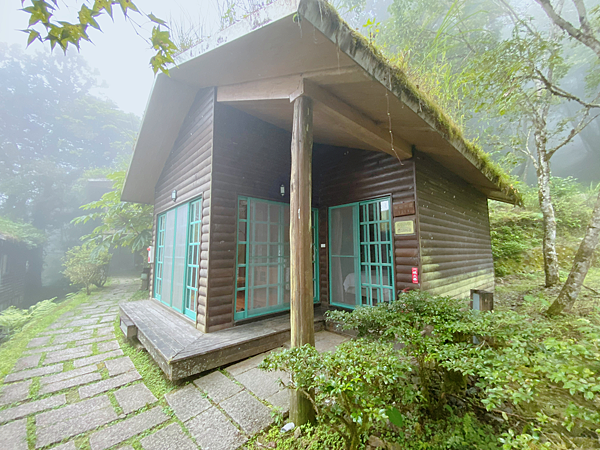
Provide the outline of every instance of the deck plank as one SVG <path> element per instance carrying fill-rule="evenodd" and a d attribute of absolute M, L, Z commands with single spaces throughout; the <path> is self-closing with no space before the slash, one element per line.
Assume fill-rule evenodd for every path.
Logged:
<path fill-rule="evenodd" d="M 179 379 L 246 358 L 280 346 L 290 339 L 290 323 L 289 314 L 265 319 L 206 334 L 196 329 L 194 325 L 184 318 L 153 300 L 141 300 L 133 302 L 121 304 L 121 313 L 128 317 L 137 329 L 140 340 L 168 377 L 173 380 Z M 319 314 L 315 314 L 315 327 L 323 328 L 323 317 Z"/>

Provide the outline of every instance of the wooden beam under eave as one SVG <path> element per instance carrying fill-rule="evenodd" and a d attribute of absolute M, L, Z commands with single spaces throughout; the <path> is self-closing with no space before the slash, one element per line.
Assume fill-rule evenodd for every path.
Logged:
<path fill-rule="evenodd" d="M 400 159 L 408 159 L 412 157 L 412 146 L 397 135 L 390 134 L 389 130 L 379 125 L 369 118 L 310 80 L 304 78 L 299 88 L 290 97 L 290 101 L 294 101 L 298 96 L 305 95 L 310 97 L 322 107 L 326 109 L 328 114 L 335 117 L 339 125 L 349 134 L 383 152 L 387 153 Z M 393 147 L 392 144 L 392 136 L 393 136 Z"/>
<path fill-rule="evenodd" d="M 290 76 L 267 79 L 225 86 L 219 86 L 217 89 L 217 102 L 237 102 L 263 100 L 274 100 L 289 99 L 290 93 L 296 91 L 302 83 L 302 76 L 298 74 Z"/>

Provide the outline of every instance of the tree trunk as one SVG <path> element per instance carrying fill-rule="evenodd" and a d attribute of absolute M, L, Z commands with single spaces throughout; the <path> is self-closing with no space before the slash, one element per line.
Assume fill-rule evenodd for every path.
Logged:
<path fill-rule="evenodd" d="M 577 298 L 591 264 L 594 252 L 598 244 L 600 236 L 600 192 L 599 192 L 591 218 L 584 237 L 576 254 L 570 274 L 558 297 L 545 313 L 550 316 L 558 314 L 565 310 L 569 310 L 574 304 Z"/>
<path fill-rule="evenodd" d="M 538 148 L 538 166 L 537 170 L 538 186 L 538 195 L 540 207 L 543 215 L 543 252 L 545 279 L 545 287 L 551 287 L 557 285 L 560 281 L 558 259 L 556 249 L 556 219 L 550 191 L 550 165 L 545 156 L 545 150 Z"/>

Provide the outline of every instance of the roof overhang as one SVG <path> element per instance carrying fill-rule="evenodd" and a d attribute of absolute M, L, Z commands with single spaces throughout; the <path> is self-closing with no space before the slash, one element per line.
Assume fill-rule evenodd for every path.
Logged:
<path fill-rule="evenodd" d="M 464 140 L 445 129 L 436 115 L 407 85 L 399 82 L 397 73 L 354 31 L 347 26 L 328 5 L 320 0 L 281 0 L 256 13 L 191 49 L 179 58 L 184 61 L 170 71 L 170 76 L 158 75 L 145 114 L 122 195 L 122 200 L 146 203 L 154 202 L 154 188 L 197 91 L 202 88 L 216 87 L 216 101 L 233 106 L 290 132 L 292 127 L 292 102 L 299 95 L 307 95 L 314 99 L 314 142 L 339 146 L 386 152 L 400 159 L 411 158 L 413 147 L 428 155 L 493 199 L 510 202 L 517 200 L 513 192 L 502 187 L 496 175 L 486 172 L 484 165 Z"/>

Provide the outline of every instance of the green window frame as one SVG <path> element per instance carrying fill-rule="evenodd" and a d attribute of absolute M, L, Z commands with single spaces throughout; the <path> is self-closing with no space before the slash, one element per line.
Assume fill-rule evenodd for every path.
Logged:
<path fill-rule="evenodd" d="M 382 301 L 387 302 L 392 301 L 395 297 L 395 282 L 393 256 L 393 237 L 392 230 L 391 197 L 386 197 L 330 207 L 329 212 L 328 230 L 329 238 L 329 267 L 330 303 L 335 306 L 353 309 L 358 306 L 365 305 L 372 306 Z M 333 223 L 332 215 L 341 207 L 351 211 L 353 251 L 335 251 Z M 340 292 L 345 296 L 351 296 L 346 304 L 335 300 L 340 296 Z M 334 272 L 333 259 L 340 268 L 336 281 Z M 346 261 L 345 271 L 341 269 L 342 261 Z M 353 273 L 349 272 L 348 267 L 353 267 Z M 351 304 L 353 296 L 355 301 Z M 342 284 L 338 286 L 333 283 Z M 338 292 L 334 293 L 337 288 Z"/>
<path fill-rule="evenodd" d="M 236 270 L 236 282 L 234 292 L 235 315 L 234 319 L 239 320 L 282 311 L 289 310 L 289 294 L 290 290 L 289 269 L 290 250 L 289 245 L 289 204 L 243 196 L 238 196 L 237 225 Z M 319 290 L 318 275 L 319 271 L 318 252 L 318 210 L 313 208 L 311 212 L 311 220 L 313 247 L 312 253 L 313 273 L 314 302 L 319 303 Z M 277 290 L 278 302 L 277 307 L 253 308 L 253 293 L 255 289 Z M 256 203 L 270 204 L 282 207 L 278 211 L 278 217 L 270 217 L 270 211 L 267 220 L 260 220 L 250 217 Z M 256 242 L 255 224 L 266 226 L 267 233 L 266 242 Z M 266 278 L 260 285 L 255 282 L 256 267 L 265 267 Z M 251 254 L 252 250 L 266 245 L 269 249 L 266 255 Z M 277 281 L 272 284 L 271 275 L 277 270 Z M 275 243 L 271 238 L 271 233 L 277 233 L 277 239 Z M 277 255 L 271 252 L 271 248 L 277 248 Z M 253 285 L 249 288 L 249 280 L 254 281 Z M 243 302 L 243 310 L 237 310 Z"/>
<path fill-rule="evenodd" d="M 164 213 L 157 217 L 157 240 L 155 260 L 155 273 L 154 296 L 157 300 L 161 300 L 162 290 L 163 267 L 164 263 L 164 250 L 165 228 L 165 224 L 166 214 Z"/>
<path fill-rule="evenodd" d="M 196 320 L 196 309 L 198 290 L 198 277 L 200 262 L 200 255 L 202 216 L 202 198 L 197 198 L 188 202 L 183 203 L 160 214 L 157 218 L 157 236 L 155 257 L 154 296 L 157 300 L 192 319 Z M 166 262 L 167 246 L 170 252 L 169 256 L 170 268 Z M 165 282 L 165 269 L 170 276 Z M 167 292 L 163 292 L 165 285 L 167 281 Z M 170 243 L 166 241 L 168 235 Z"/>
<path fill-rule="evenodd" d="M 201 240 L 202 214 L 202 200 L 198 199 L 189 203 L 189 209 L 187 247 L 186 275 L 185 288 L 184 314 L 195 320 L 196 316 L 198 289 L 198 279 L 200 267 Z"/>

